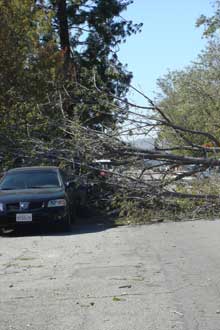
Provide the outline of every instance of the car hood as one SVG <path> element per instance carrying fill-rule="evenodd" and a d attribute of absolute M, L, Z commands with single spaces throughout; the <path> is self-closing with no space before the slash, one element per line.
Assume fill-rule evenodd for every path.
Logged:
<path fill-rule="evenodd" d="M 23 201 L 46 200 L 54 199 L 63 198 L 65 194 L 65 192 L 63 188 L 47 188 L 45 189 L 33 189 L 13 190 L 0 190 L 0 202 L 6 203 Z"/>

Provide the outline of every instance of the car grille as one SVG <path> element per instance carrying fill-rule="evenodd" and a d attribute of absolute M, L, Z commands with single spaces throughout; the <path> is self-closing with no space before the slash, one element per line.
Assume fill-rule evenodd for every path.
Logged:
<path fill-rule="evenodd" d="M 44 207 L 44 202 L 40 201 L 32 201 L 28 203 L 30 204 L 29 205 L 28 208 L 23 209 L 24 211 L 28 210 L 29 211 L 39 209 Z M 6 210 L 9 211 L 13 212 L 14 211 L 21 211 L 22 209 L 20 208 L 20 204 L 19 202 L 17 203 L 12 203 L 6 204 Z"/>
<path fill-rule="evenodd" d="M 30 210 L 38 209 L 44 207 L 44 203 L 43 202 L 39 202 L 35 201 L 37 202 L 30 202 L 29 207 Z"/>
<path fill-rule="evenodd" d="M 20 204 L 18 203 L 10 203 L 12 204 L 7 204 L 6 207 L 7 211 L 19 211 L 20 209 Z"/>

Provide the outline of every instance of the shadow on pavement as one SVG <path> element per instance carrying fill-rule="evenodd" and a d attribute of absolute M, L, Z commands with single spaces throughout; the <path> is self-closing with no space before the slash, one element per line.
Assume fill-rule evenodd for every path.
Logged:
<path fill-rule="evenodd" d="M 52 225 L 48 226 L 38 225 L 23 225 L 16 228 L 13 232 L 5 234 L 0 234 L 0 236 L 6 237 L 10 238 L 11 237 L 46 236 L 63 236 L 78 235 L 87 234 L 104 231 L 110 229 L 108 228 L 114 227 L 114 222 L 109 219 L 102 217 L 78 218 L 75 224 L 70 226 Z"/>

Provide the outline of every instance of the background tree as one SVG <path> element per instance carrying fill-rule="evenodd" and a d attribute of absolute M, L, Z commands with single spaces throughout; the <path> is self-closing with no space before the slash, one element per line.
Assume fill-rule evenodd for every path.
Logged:
<path fill-rule="evenodd" d="M 47 35 L 52 36 L 53 32 L 51 28 L 52 14 L 34 5 L 33 1 L 27 0 L 21 2 L 17 0 L 7 1 L 0 0 L 0 49 L 1 53 L 0 66 L 0 110 L 1 122 L 0 129 L 1 139 L 0 148 L 5 157 L 11 158 L 10 153 L 11 148 L 16 150 L 19 139 L 26 139 L 35 134 L 41 134 L 42 138 L 48 132 L 47 127 L 48 118 L 51 115 L 46 107 L 41 105 L 48 103 L 48 95 L 51 91 L 51 87 L 56 79 L 59 68 L 60 56 L 55 41 L 52 37 L 45 43 L 43 39 Z"/>
<path fill-rule="evenodd" d="M 118 119 L 118 104 L 126 110 L 128 109 L 113 97 L 125 98 L 128 90 L 128 85 L 131 81 L 132 75 L 120 61 L 117 54 L 121 43 L 126 41 L 126 38 L 132 34 L 140 31 L 142 24 L 135 24 L 122 18 L 122 14 L 127 8 L 131 1 L 111 0 L 92 0 L 94 1 L 82 0 L 78 1 L 68 0 L 55 1 L 51 0 L 50 3 L 53 9 L 57 13 L 54 21 L 54 25 L 56 30 L 59 35 L 61 49 L 65 52 L 65 56 L 70 58 L 72 67 L 68 69 L 73 71 L 72 80 L 83 86 L 85 88 L 76 91 L 76 84 L 68 90 L 73 100 L 73 104 L 68 106 L 69 112 L 77 112 L 81 119 L 88 125 L 101 128 L 114 126 Z M 108 96 L 104 98 L 97 94 L 96 88 L 102 90 L 108 91 Z M 116 107 L 113 111 L 109 109 L 108 102 L 114 103 Z M 86 97 L 83 96 L 86 88 Z"/>
<path fill-rule="evenodd" d="M 215 10 L 214 14 L 210 17 L 204 16 L 206 15 L 202 15 L 197 19 L 196 26 L 198 27 L 202 26 L 204 27 L 204 31 L 203 35 L 206 37 L 213 37 L 218 31 L 219 33 L 220 25 L 220 1 L 218 0 L 216 0 L 214 3 L 214 10 Z"/>
<path fill-rule="evenodd" d="M 31 0 L 24 0 L 21 4 L 19 0 L 6 1 L 0 0 L 0 49 L 1 53 L 0 66 L 0 110 L 1 122 L 0 133 L 3 138 L 0 147 L 1 154 L 6 158 L 13 160 L 14 154 L 21 153 L 20 158 L 27 152 L 27 141 L 34 139 L 40 139 L 48 143 L 57 137 L 68 138 L 68 134 L 62 131 L 64 123 L 71 119 L 78 121 L 85 127 L 89 126 L 103 131 L 114 128 L 122 113 L 127 112 L 127 106 L 114 97 L 126 98 L 127 84 L 131 78 L 131 74 L 127 72 L 119 61 L 117 55 L 119 44 L 125 41 L 126 37 L 140 29 L 140 25 L 135 25 L 121 18 L 121 12 L 126 9 L 130 2 L 117 0 L 105 1 L 79 1 L 61 0 L 57 1 Z M 19 149 L 19 143 L 24 147 Z"/>
<path fill-rule="evenodd" d="M 208 46 L 198 57 L 197 61 L 181 71 L 170 72 L 162 78 L 157 81 L 162 93 L 159 98 L 159 102 L 165 113 L 176 125 L 180 125 L 188 129 L 206 132 L 215 135 L 217 139 L 220 139 L 220 93 L 219 89 L 220 79 L 220 43 L 218 38 L 209 42 Z M 167 128 L 161 130 L 161 137 L 163 136 L 170 145 L 185 143 L 184 139 L 176 135 L 175 130 L 167 132 Z M 210 142 L 209 138 L 203 135 L 193 135 L 189 133 L 184 135 L 193 144 L 202 145 Z"/>

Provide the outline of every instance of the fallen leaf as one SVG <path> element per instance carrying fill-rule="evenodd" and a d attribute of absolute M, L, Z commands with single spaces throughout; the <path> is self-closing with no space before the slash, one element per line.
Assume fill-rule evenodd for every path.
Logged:
<path fill-rule="evenodd" d="M 125 301 L 125 299 L 119 298 L 115 296 L 114 296 L 112 300 L 115 302 L 124 301 Z"/>

